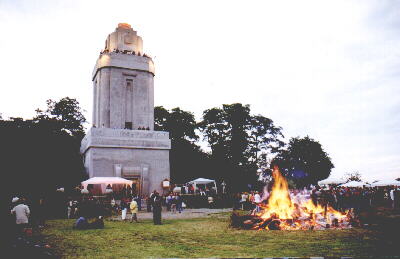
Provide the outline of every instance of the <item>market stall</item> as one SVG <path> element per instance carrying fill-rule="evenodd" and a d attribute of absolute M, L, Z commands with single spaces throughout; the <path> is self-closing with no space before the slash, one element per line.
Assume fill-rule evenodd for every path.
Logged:
<path fill-rule="evenodd" d="M 345 183 L 340 185 L 340 187 L 361 187 L 365 186 L 369 187 L 369 184 L 364 182 L 351 181 L 347 183 Z"/>
<path fill-rule="evenodd" d="M 131 186 L 133 182 L 130 180 L 118 177 L 93 177 L 81 183 L 84 189 L 87 190 L 89 185 L 92 185 L 98 189 L 100 189 L 102 194 L 105 194 L 107 186 L 111 186 L 112 187 L 117 185 L 120 186 Z"/>
<path fill-rule="evenodd" d="M 400 181 L 392 180 L 379 180 L 381 181 L 377 181 L 371 184 L 372 187 L 376 187 L 393 186 L 400 186 Z"/>

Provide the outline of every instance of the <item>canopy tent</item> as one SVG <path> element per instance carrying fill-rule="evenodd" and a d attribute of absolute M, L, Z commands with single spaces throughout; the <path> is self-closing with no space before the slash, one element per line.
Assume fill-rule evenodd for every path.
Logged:
<path fill-rule="evenodd" d="M 197 185 L 202 184 L 206 185 L 209 184 L 213 184 L 214 186 L 215 192 L 217 192 L 217 188 L 215 180 L 203 178 L 199 178 L 195 179 L 187 183 L 194 185 L 195 190 L 197 189 Z"/>
<path fill-rule="evenodd" d="M 325 179 L 318 182 L 318 185 L 324 185 L 337 184 L 341 184 L 345 183 L 345 180 L 333 178 L 327 178 L 329 179 Z"/>
<path fill-rule="evenodd" d="M 197 183 L 195 184 L 202 184 L 215 183 L 215 180 L 208 179 L 204 178 L 198 178 L 196 179 L 189 182 L 191 184 Z"/>
<path fill-rule="evenodd" d="M 339 186 L 346 187 L 360 187 L 366 186 L 370 185 L 364 182 L 350 181 L 350 182 L 342 184 Z"/>
<path fill-rule="evenodd" d="M 382 180 L 375 182 L 371 184 L 372 187 L 389 186 L 400 186 L 400 181 L 392 180 Z"/>
<path fill-rule="evenodd" d="M 85 190 L 89 184 L 97 185 L 101 185 L 102 194 L 103 193 L 105 193 L 106 188 L 109 184 L 110 186 L 117 185 L 132 185 L 133 182 L 129 180 L 123 179 L 125 178 L 115 177 L 93 177 L 81 183 Z"/>

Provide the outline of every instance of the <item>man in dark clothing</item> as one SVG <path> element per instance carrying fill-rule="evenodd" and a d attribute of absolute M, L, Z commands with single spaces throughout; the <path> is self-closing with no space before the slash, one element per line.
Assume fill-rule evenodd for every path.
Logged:
<path fill-rule="evenodd" d="M 158 192 L 155 192 L 152 199 L 153 211 L 153 221 L 155 225 L 161 225 L 161 215 L 162 205 L 161 207 L 162 201 L 161 197 Z"/>

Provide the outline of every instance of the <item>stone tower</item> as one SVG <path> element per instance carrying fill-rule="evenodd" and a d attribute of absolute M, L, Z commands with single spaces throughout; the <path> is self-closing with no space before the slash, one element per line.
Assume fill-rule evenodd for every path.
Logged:
<path fill-rule="evenodd" d="M 143 47 L 142 38 L 133 30 L 129 24 L 120 23 L 114 32 L 107 36 L 104 52 L 102 51 L 97 61 L 92 75 L 93 87 L 93 126 L 82 141 L 81 146 L 81 151 L 84 156 L 85 167 L 90 177 L 101 176 L 118 176 L 134 181 L 137 192 L 143 195 L 147 195 L 153 190 L 162 191 L 161 183 L 165 179 L 170 178 L 169 163 L 169 152 L 171 145 L 168 132 L 154 131 L 154 65 L 152 59 L 143 53 Z"/>

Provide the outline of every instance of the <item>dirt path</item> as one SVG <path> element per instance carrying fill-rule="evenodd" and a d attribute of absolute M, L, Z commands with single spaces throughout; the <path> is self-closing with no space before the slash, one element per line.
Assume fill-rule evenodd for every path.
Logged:
<path fill-rule="evenodd" d="M 195 218 L 208 217 L 214 214 L 220 213 L 223 212 L 231 212 L 232 210 L 231 208 L 227 209 L 214 209 L 202 208 L 200 209 L 186 209 L 181 213 L 175 212 L 169 212 L 165 210 L 163 210 L 162 214 L 162 218 L 165 219 L 184 219 Z M 138 214 L 138 220 L 145 219 L 152 219 L 153 215 L 152 212 L 140 211 Z M 121 215 L 117 216 L 115 216 L 110 219 L 112 220 L 121 220 Z M 131 220 L 131 214 L 129 213 L 128 212 L 127 219 Z"/>

